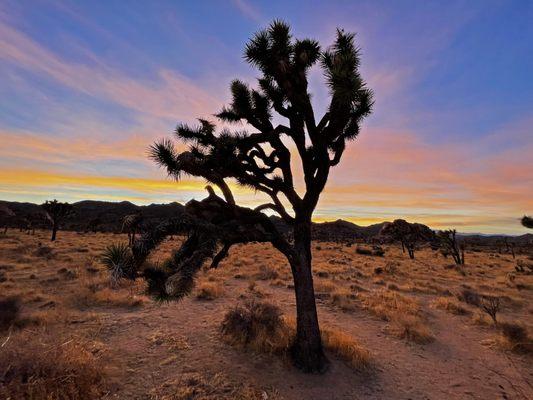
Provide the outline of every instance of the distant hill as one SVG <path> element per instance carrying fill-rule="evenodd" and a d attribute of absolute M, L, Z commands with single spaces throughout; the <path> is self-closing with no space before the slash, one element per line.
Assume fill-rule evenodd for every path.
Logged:
<path fill-rule="evenodd" d="M 154 204 L 143 206 L 139 206 L 127 201 L 119 202 L 111 202 L 86 200 L 73 203 L 74 214 L 64 222 L 62 229 L 68 230 L 85 231 L 95 230 L 105 232 L 120 232 L 124 216 L 137 212 L 142 212 L 146 225 L 152 225 L 168 218 L 179 216 L 185 208 L 182 204 L 175 202 L 167 204 Z M 380 223 L 367 226 L 361 226 L 338 218 L 338 220 L 330 222 L 314 223 L 312 229 L 313 240 L 351 241 L 356 240 L 368 240 L 378 236 L 382 228 L 387 222 Z M 473 246 L 489 246 L 497 248 L 505 246 L 505 240 L 511 241 L 518 246 L 526 246 L 533 245 L 533 234 L 528 234 L 511 237 L 503 235 L 468 235 L 462 234 L 459 236 Z M 46 228 L 44 219 L 38 217 L 43 215 L 43 211 L 39 205 L 31 203 L 9 202 L 0 200 L 0 206 L 4 206 L 14 212 L 19 220 L 24 218 L 38 221 L 37 227 Z M 287 232 L 289 227 L 278 217 L 270 217 L 281 232 Z"/>
<path fill-rule="evenodd" d="M 139 206 L 127 201 L 119 202 L 111 202 L 87 200 L 73 203 L 73 214 L 65 220 L 62 229 L 80 231 L 95 230 L 105 232 L 120 232 L 124 216 L 138 212 L 142 213 L 145 223 L 150 225 L 171 217 L 180 215 L 183 212 L 184 206 L 176 202 L 168 204 L 154 204 L 143 206 Z M 37 217 L 43 213 L 42 208 L 38 205 L 30 203 L 24 203 L 0 201 L 0 204 L 5 205 L 15 213 L 18 219 L 30 219 L 33 221 L 38 220 L 38 228 L 44 228 L 42 218 Z"/>

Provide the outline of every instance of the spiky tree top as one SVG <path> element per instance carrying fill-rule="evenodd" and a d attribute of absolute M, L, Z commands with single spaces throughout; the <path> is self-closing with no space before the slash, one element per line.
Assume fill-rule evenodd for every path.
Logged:
<path fill-rule="evenodd" d="M 73 207 L 71 204 L 64 202 L 66 203 L 59 202 L 55 199 L 51 201 L 47 201 L 43 204 L 41 206 L 46 212 L 48 216 L 52 222 L 57 223 L 72 213 Z"/>
<path fill-rule="evenodd" d="M 259 69 L 262 74 L 255 89 L 238 80 L 231 83 L 232 102 L 215 115 L 222 121 L 231 123 L 244 122 L 255 130 L 234 132 L 224 129 L 217 133 L 212 122 L 200 118 L 198 126 L 180 125 L 174 131 L 178 140 L 189 144 L 188 150 L 178 153 L 171 140 L 162 140 L 151 147 L 151 156 L 177 180 L 184 174 L 202 178 L 219 187 L 228 203 L 235 204 L 234 198 L 228 185 L 228 179 L 232 179 L 240 184 L 264 193 L 271 198 L 272 202 L 258 206 L 257 211 L 268 209 L 274 210 L 288 223 L 292 224 L 298 215 L 311 215 L 327 180 L 330 168 L 338 164 L 347 142 L 358 135 L 360 121 L 371 112 L 372 95 L 359 74 L 359 51 L 354 44 L 354 35 L 338 29 L 336 39 L 332 47 L 322 51 L 317 41 L 308 39 L 300 40 L 292 38 L 288 24 L 275 20 L 268 29 L 258 32 L 245 48 L 245 60 Z M 308 71 L 317 62 L 321 66 L 332 96 L 326 114 L 318 119 L 314 113 L 308 88 Z M 295 147 L 300 159 L 305 181 L 305 194 L 299 195 L 295 189 L 291 167 L 291 147 Z M 274 112 L 287 119 L 288 124 L 273 124 Z M 288 213 L 283 205 L 281 195 L 288 201 L 294 212 L 294 216 Z M 293 141 L 293 146 L 289 145 L 285 137 Z"/>
<path fill-rule="evenodd" d="M 522 217 L 521 222 L 524 227 L 528 228 L 533 229 L 533 217 L 527 216 L 526 215 Z"/>
<path fill-rule="evenodd" d="M 385 224 L 381 230 L 379 235 L 389 236 L 395 240 L 402 241 L 406 243 L 414 243 L 418 241 L 432 241 L 434 238 L 434 232 L 425 225 L 417 223 L 410 223 L 402 219 L 398 219 L 390 223 Z"/>

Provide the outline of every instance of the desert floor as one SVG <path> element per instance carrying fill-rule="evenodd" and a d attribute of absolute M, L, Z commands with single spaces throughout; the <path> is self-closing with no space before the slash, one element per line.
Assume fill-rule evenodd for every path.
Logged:
<path fill-rule="evenodd" d="M 15 296 L 22 302 L 20 313 L 0 331 L 0 396 L 39 398 L 49 373 L 57 385 L 77 385 L 84 388 L 81 394 L 72 389 L 71 398 L 84 398 L 82 393 L 104 398 L 139 399 L 533 399 L 533 376 L 531 343 L 514 342 L 500 331 L 480 308 L 465 301 L 473 293 L 499 296 L 502 306 L 497 316 L 500 325 L 517 324 L 533 334 L 533 276 L 515 272 L 516 261 L 510 255 L 467 251 L 465 266 L 456 269 L 451 258 L 446 259 L 428 249 L 418 251 L 413 261 L 396 246 L 386 246 L 385 257 L 356 254 L 356 247 L 332 243 L 314 243 L 314 271 L 319 318 L 322 326 L 348 335 L 369 353 L 368 365 L 358 368 L 335 354 L 328 354 L 331 364 L 328 372 L 322 375 L 310 375 L 299 372 L 283 357 L 234 346 L 221 339 L 220 324 L 228 310 L 251 299 L 273 303 L 289 318 L 294 314 L 295 304 L 289 268 L 281 255 L 268 245 L 256 244 L 234 248 L 218 269 L 201 272 L 194 293 L 180 302 L 158 303 L 145 296 L 142 282 L 124 282 L 117 288 L 113 288 L 99 257 L 108 244 L 127 240 L 124 235 L 60 232 L 55 243 L 49 243 L 49 232 L 38 232 L 33 236 L 11 230 L 0 238 L 0 300 Z M 165 241 L 151 261 L 163 260 L 181 239 Z M 516 258 L 531 263 L 524 254 Z"/>

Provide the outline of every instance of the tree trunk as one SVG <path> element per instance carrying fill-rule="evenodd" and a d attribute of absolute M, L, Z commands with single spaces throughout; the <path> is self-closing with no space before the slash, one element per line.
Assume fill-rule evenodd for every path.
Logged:
<path fill-rule="evenodd" d="M 56 240 L 56 236 L 58 228 L 57 224 L 54 223 L 52 228 L 52 232 L 51 241 L 55 241 Z"/>
<path fill-rule="evenodd" d="M 297 332 L 292 354 L 295 362 L 297 366 L 306 372 L 324 372 L 327 368 L 328 363 L 323 351 L 319 326 L 316 307 L 311 266 L 312 255 L 311 254 L 311 224 L 310 220 L 296 224 L 294 230 L 294 248 L 296 253 L 296 257 L 290 261 L 294 282 L 297 312 Z"/>

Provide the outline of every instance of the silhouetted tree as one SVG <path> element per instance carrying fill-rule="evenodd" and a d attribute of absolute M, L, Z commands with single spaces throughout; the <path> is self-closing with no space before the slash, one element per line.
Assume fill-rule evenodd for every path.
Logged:
<path fill-rule="evenodd" d="M 389 236 L 392 240 L 401 242 L 402 250 L 407 249 L 410 258 L 414 259 L 415 250 L 419 243 L 426 242 L 432 242 L 434 238 L 434 234 L 433 231 L 423 224 L 414 223 L 410 223 L 402 219 L 398 219 L 390 223 L 385 224 L 381 230 L 380 235 L 385 236 Z"/>
<path fill-rule="evenodd" d="M 57 232 L 60 226 L 64 219 L 72 213 L 73 206 L 71 204 L 59 202 L 55 199 L 52 201 L 47 201 L 43 204 L 41 206 L 46 212 L 52 226 L 52 232 L 51 241 L 55 241 Z"/>
<path fill-rule="evenodd" d="M 14 221 L 16 217 L 15 213 L 6 205 L 4 204 L 0 204 L 0 227 L 3 228 L 3 235 L 7 234 L 7 231 L 9 227 Z"/>
<path fill-rule="evenodd" d="M 465 248 L 464 243 L 459 243 L 456 236 L 456 229 L 452 230 L 445 230 L 437 232 L 437 236 L 442 247 L 445 252 L 453 257 L 454 260 L 457 265 L 463 265 L 465 262 Z"/>
<path fill-rule="evenodd" d="M 372 94 L 359 74 L 359 51 L 354 43 L 354 35 L 338 29 L 334 43 L 328 50 L 321 50 L 318 41 L 293 39 L 288 24 L 275 20 L 268 28 L 257 33 L 246 46 L 244 55 L 247 62 L 259 69 L 258 88 L 253 89 L 238 79 L 231 83 L 232 102 L 216 115 L 223 122 L 245 124 L 246 129 L 235 133 L 223 128 L 217 134 L 214 123 L 201 119 L 199 126 L 178 125 L 175 134 L 179 141 L 189 144 L 188 150 L 179 153 L 170 140 L 164 140 L 152 145 L 152 157 L 176 180 L 184 174 L 202 178 L 221 190 L 223 198 L 217 196 L 209 185 L 209 197 L 199 202 L 194 200 L 187 203 L 183 218 L 169 221 L 142 235 L 133 245 L 134 260 L 125 265 L 126 269 L 134 262 L 136 268 L 163 238 L 179 230 L 189 230 L 189 237 L 161 268 L 143 270 L 151 291 L 162 297 L 180 298 L 191 289 L 195 273 L 207 259 L 213 259 L 212 267 L 216 267 L 233 244 L 255 241 L 269 242 L 286 257 L 291 267 L 295 288 L 297 315 L 297 333 L 292 351 L 296 364 L 306 371 L 322 371 L 327 363 L 323 352 L 317 316 L 312 276 L 311 223 L 313 213 L 327 181 L 331 168 L 339 164 L 347 143 L 359 134 L 361 120 L 371 112 Z M 311 67 L 319 63 L 330 90 L 330 102 L 324 115 L 317 119 L 308 88 L 308 74 Z M 269 201 L 253 209 L 237 206 L 228 179 L 269 197 Z M 293 242 L 288 241 L 281 233 L 263 211 L 276 212 L 291 227 Z M 293 168 L 296 164 L 301 166 L 304 188 L 300 191 L 295 187 Z"/>
<path fill-rule="evenodd" d="M 524 215 L 521 220 L 522 225 L 527 228 L 533 229 L 533 217 L 528 216 Z"/>
<path fill-rule="evenodd" d="M 122 227 L 121 232 L 122 233 L 126 232 L 128 236 L 129 244 L 130 246 L 134 243 L 136 234 L 138 232 L 141 230 L 141 226 L 143 222 L 143 217 L 141 213 L 137 212 L 138 213 L 126 215 L 123 219 Z"/>

